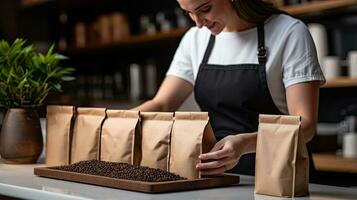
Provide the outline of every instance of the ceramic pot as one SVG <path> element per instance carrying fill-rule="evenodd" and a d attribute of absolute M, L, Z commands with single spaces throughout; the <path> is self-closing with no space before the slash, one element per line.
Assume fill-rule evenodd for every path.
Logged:
<path fill-rule="evenodd" d="M 42 135 L 41 130 L 39 116 L 36 109 L 29 109 L 14 108 L 8 109 L 3 122 L 0 137 L 0 154 L 2 159 L 4 163 L 9 164 L 21 164 L 36 163 L 36 162 L 42 151 L 43 145 Z"/>

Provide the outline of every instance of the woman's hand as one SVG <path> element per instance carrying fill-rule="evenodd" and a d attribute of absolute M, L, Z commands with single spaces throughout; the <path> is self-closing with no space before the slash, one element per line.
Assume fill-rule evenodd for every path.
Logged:
<path fill-rule="evenodd" d="M 238 164 L 240 158 L 243 154 L 255 151 L 256 141 L 256 133 L 250 133 L 246 134 L 233 135 L 228 136 L 217 142 L 210 152 L 200 155 L 199 158 L 202 161 L 195 166 L 201 171 L 201 175 L 216 175 L 221 174 L 228 170 L 232 169 L 234 166 Z"/>

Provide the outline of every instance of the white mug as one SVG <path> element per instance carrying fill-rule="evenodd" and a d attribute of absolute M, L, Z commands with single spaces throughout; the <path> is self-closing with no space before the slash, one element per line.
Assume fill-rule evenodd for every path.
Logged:
<path fill-rule="evenodd" d="M 343 146 L 342 144 L 343 155 L 344 157 L 353 158 L 357 158 L 357 133 L 346 133 L 343 137 Z"/>
<path fill-rule="evenodd" d="M 328 49 L 328 45 L 327 32 L 325 26 L 321 24 L 315 23 L 310 23 L 312 24 L 308 24 L 308 28 L 313 39 L 316 49 L 319 63 L 320 63 L 321 66 L 323 63 L 323 59 L 326 55 L 327 57 Z"/>
<path fill-rule="evenodd" d="M 354 78 L 352 77 L 357 78 L 357 51 L 350 51 L 348 54 L 348 73 L 349 77 Z"/>
<path fill-rule="evenodd" d="M 134 101 L 136 101 L 140 99 L 142 95 L 142 76 L 142 71 L 141 67 L 137 64 L 131 64 L 129 68 L 130 74 L 130 99 Z"/>
<path fill-rule="evenodd" d="M 324 74 L 326 79 L 333 79 L 339 77 L 341 73 L 341 70 L 339 57 L 335 56 L 327 56 L 323 58 L 323 64 L 322 66 Z"/>

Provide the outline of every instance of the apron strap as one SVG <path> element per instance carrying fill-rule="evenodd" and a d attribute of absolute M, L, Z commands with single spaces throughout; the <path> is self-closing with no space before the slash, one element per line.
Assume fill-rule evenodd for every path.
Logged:
<path fill-rule="evenodd" d="M 265 45 L 264 25 L 262 24 L 258 24 L 257 29 L 258 27 L 258 32 L 257 30 L 258 36 L 258 47 L 257 52 L 258 60 L 261 65 L 265 65 L 265 64 L 267 60 L 267 51 Z"/>
<path fill-rule="evenodd" d="M 201 64 L 207 64 L 208 62 L 208 60 L 212 51 L 215 41 L 215 36 L 211 34 L 208 45 L 205 52 L 204 57 Z"/>
<path fill-rule="evenodd" d="M 273 100 L 271 96 L 267 82 L 266 73 L 267 52 L 265 45 L 265 41 L 264 24 L 258 24 L 258 32 L 258 45 L 257 54 L 260 67 L 259 68 L 259 73 L 261 81 L 261 85 L 264 92 L 266 96 L 270 98 L 273 103 Z"/>

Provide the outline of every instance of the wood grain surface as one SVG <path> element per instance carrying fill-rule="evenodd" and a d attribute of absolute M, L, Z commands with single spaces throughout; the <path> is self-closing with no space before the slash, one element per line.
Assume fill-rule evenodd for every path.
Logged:
<path fill-rule="evenodd" d="M 239 176 L 226 174 L 221 176 L 206 178 L 197 179 L 191 180 L 184 180 L 161 182 L 153 182 L 135 181 L 123 179 L 119 179 L 93 175 L 71 172 L 51 169 L 46 167 L 43 167 L 34 169 L 34 174 L 38 176 L 57 179 L 90 184 L 115 188 L 134 191 L 149 193 L 158 193 L 179 191 L 186 190 L 190 190 L 207 188 L 227 186 L 234 185 L 238 184 L 240 179 Z"/>
<path fill-rule="evenodd" d="M 313 159 L 316 170 L 325 171 L 335 172 L 350 173 L 357 173 L 357 158 L 346 158 L 341 155 L 337 155 L 336 153 L 332 152 L 328 153 L 314 153 L 313 155 Z"/>

